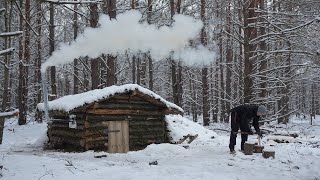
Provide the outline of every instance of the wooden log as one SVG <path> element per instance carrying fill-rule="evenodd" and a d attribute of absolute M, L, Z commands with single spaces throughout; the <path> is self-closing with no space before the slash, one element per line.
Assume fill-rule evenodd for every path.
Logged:
<path fill-rule="evenodd" d="M 163 120 L 165 116 L 161 115 L 126 115 L 121 115 L 117 114 L 113 115 L 104 115 L 88 114 L 87 120 L 91 123 L 91 122 L 102 121 L 106 121 L 123 120 L 136 121 L 140 120 L 143 121 L 148 120 L 159 119 Z"/>
<path fill-rule="evenodd" d="M 108 128 L 108 121 L 104 121 L 92 122 L 87 121 L 86 123 L 85 121 L 85 127 L 88 128 L 95 128 L 99 129 Z"/>
<path fill-rule="evenodd" d="M 69 124 L 51 124 L 50 127 L 53 128 L 53 127 L 58 128 L 65 128 L 69 129 Z M 77 122 L 77 127 L 74 129 L 84 129 L 84 125 L 78 124 Z"/>
<path fill-rule="evenodd" d="M 87 132 L 85 137 L 88 138 L 104 137 L 105 137 L 109 136 L 108 135 L 107 131 L 105 130 L 101 130 L 97 131 L 89 131 Z"/>
<path fill-rule="evenodd" d="M 49 142 L 55 146 L 59 146 L 64 144 L 68 144 L 76 146 L 81 146 L 81 139 L 72 139 L 60 137 L 52 137 Z"/>
<path fill-rule="evenodd" d="M 164 108 L 160 108 L 157 106 L 155 106 L 151 104 L 146 104 L 138 103 L 140 104 L 135 104 L 131 102 L 125 103 L 118 103 L 114 102 L 114 103 L 101 104 L 97 103 L 87 109 L 129 109 L 146 110 L 159 111 L 163 109 Z"/>
<path fill-rule="evenodd" d="M 90 142 L 95 142 L 99 141 L 106 142 L 108 141 L 108 136 L 101 136 L 97 137 L 86 137 L 86 141 L 87 143 Z"/>
<path fill-rule="evenodd" d="M 183 138 L 178 141 L 177 144 L 181 144 L 182 143 L 188 138 L 189 138 L 188 134 L 187 136 L 183 136 Z"/>
<path fill-rule="evenodd" d="M 149 125 L 147 126 L 129 126 L 130 128 L 130 132 L 160 132 L 165 131 L 165 127 L 163 126 L 159 126 Z"/>
<path fill-rule="evenodd" d="M 51 110 L 53 111 L 49 111 L 49 116 L 55 119 L 68 119 L 69 117 L 69 113 L 64 111 Z"/>
<path fill-rule="evenodd" d="M 144 116 L 153 115 L 163 115 L 164 113 L 160 111 L 155 111 L 137 110 L 120 110 L 116 109 L 112 110 L 108 109 L 89 109 L 88 108 L 87 113 L 93 114 L 104 115 L 115 115 L 119 114 L 132 115 L 146 115 Z"/>
<path fill-rule="evenodd" d="M 275 151 L 266 151 L 264 150 L 262 154 L 263 157 L 266 158 L 273 157 L 274 160 L 275 156 Z"/>
<path fill-rule="evenodd" d="M 153 122 L 148 122 L 148 120 L 144 120 L 146 121 L 131 121 L 129 122 L 129 126 L 133 128 L 138 127 L 151 126 L 155 127 L 153 126 L 163 126 L 165 125 L 164 121 L 156 120 L 157 121 L 153 120 L 151 121 Z"/>
<path fill-rule="evenodd" d="M 70 129 L 69 131 L 65 131 L 60 129 L 49 129 L 48 132 L 49 135 L 53 137 L 55 136 L 59 136 L 68 138 L 72 137 L 70 138 L 83 138 L 84 136 L 83 132 L 79 130 L 80 131 L 74 132 L 76 131 L 72 131 L 76 129 Z"/>
<path fill-rule="evenodd" d="M 135 97 L 132 97 L 130 98 L 126 96 L 115 96 L 113 97 L 108 99 L 104 101 L 101 101 L 98 103 L 103 104 L 113 103 L 124 104 L 129 104 L 127 103 L 136 104 L 152 105 L 154 105 L 149 102 L 143 99 Z"/>
<path fill-rule="evenodd" d="M 264 148 L 264 146 L 259 145 L 255 145 L 254 148 L 254 152 L 257 153 L 262 153 Z"/>
<path fill-rule="evenodd" d="M 244 154 L 247 155 L 252 155 L 253 153 L 254 148 L 254 144 L 253 143 L 249 143 L 248 142 L 244 143 Z"/>
<path fill-rule="evenodd" d="M 155 105 L 166 108 L 167 106 L 162 102 L 161 101 L 150 96 L 141 92 L 137 91 L 137 95 L 141 97 L 143 99 Z"/>
<path fill-rule="evenodd" d="M 188 145 L 189 144 L 195 140 L 198 136 L 198 134 L 197 134 L 193 136 L 190 136 L 190 140 L 188 141 Z"/>
<path fill-rule="evenodd" d="M 146 102 L 148 102 L 157 106 L 166 107 L 166 105 L 162 102 L 160 100 L 156 99 L 155 98 L 143 93 L 138 91 L 133 91 L 135 92 L 129 92 L 127 95 L 123 94 L 115 95 L 113 96 L 109 99 L 107 100 L 111 101 L 115 99 L 118 100 L 127 100 L 125 101 L 132 100 L 140 100 L 140 99 Z"/>

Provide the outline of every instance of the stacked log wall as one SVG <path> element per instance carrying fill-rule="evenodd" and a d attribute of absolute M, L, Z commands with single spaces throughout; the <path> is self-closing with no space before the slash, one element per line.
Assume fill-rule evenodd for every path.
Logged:
<path fill-rule="evenodd" d="M 77 127 L 75 128 L 70 128 L 69 125 L 69 121 L 70 121 L 68 113 L 55 112 L 51 112 L 52 121 L 48 124 L 48 130 L 49 146 L 50 146 L 55 149 L 63 149 L 69 151 L 82 151 L 84 148 L 84 119 L 85 115 L 83 114 L 73 114 L 77 116 L 76 117 L 75 119 L 77 123 Z"/>
<path fill-rule="evenodd" d="M 86 131 L 86 149 L 97 149 L 106 151 L 108 148 L 108 132 L 107 134 L 108 126 L 108 121 L 114 121 L 129 120 L 129 150 L 139 150 L 143 149 L 148 145 L 152 143 L 160 143 L 169 142 L 166 128 L 166 124 L 164 120 L 164 113 L 165 107 L 163 104 L 155 105 L 138 96 L 122 95 L 120 96 L 115 96 L 105 101 L 96 103 L 87 109 L 87 120 L 85 125 Z"/>
<path fill-rule="evenodd" d="M 143 149 L 148 145 L 154 143 L 165 143 L 169 142 L 167 127 L 164 117 L 168 110 L 168 108 L 162 102 L 141 93 L 131 93 L 116 95 L 106 100 L 92 104 L 83 106 L 73 110 L 69 113 L 64 112 L 52 111 L 51 110 L 50 115 L 54 120 L 49 125 L 48 132 L 49 142 L 57 149 L 69 149 L 73 151 L 96 150 L 108 151 L 108 122 L 125 120 L 129 122 L 129 151 Z M 69 128 L 69 115 L 71 114 L 76 115 L 77 128 L 75 129 Z"/>

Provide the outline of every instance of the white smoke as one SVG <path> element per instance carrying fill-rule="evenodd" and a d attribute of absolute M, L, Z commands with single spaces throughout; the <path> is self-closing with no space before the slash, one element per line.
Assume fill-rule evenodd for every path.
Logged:
<path fill-rule="evenodd" d="M 185 63 L 183 64 L 189 65 L 204 66 L 209 64 L 215 58 L 215 54 L 211 51 L 202 45 L 200 45 L 195 48 L 191 47 L 186 47 L 178 51 L 175 51 L 172 57 L 176 60 L 181 60 Z"/>
<path fill-rule="evenodd" d="M 87 56 L 94 59 L 102 54 L 114 54 L 112 55 L 123 54 L 127 50 L 133 53 L 144 52 L 150 51 L 150 53 L 153 59 L 158 60 L 168 57 L 170 52 L 174 51 L 173 58 L 181 60 L 190 65 L 193 63 L 202 63 L 207 64 L 214 59 L 214 53 L 202 46 L 195 49 L 188 47 L 189 40 L 197 37 L 203 26 L 202 22 L 189 16 L 181 15 L 175 15 L 173 18 L 174 22 L 171 27 L 163 26 L 158 28 L 154 25 L 150 25 L 146 23 L 138 23 L 142 15 L 139 11 L 133 10 L 117 15 L 117 19 L 110 20 L 109 16 L 105 15 L 101 15 L 99 19 L 99 24 L 102 25 L 98 28 L 86 28 L 83 33 L 74 41 L 70 45 L 66 44 L 61 44 L 48 60 L 41 65 L 41 72 L 45 72 L 48 67 L 71 63 L 76 58 Z"/>

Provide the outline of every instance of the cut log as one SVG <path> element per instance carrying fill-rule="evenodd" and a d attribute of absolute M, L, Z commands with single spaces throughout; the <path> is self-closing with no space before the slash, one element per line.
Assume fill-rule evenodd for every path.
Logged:
<path fill-rule="evenodd" d="M 247 141 L 244 145 L 244 154 L 247 155 L 252 155 L 253 153 L 254 148 L 254 144 L 252 143 L 248 143 Z"/>
<path fill-rule="evenodd" d="M 182 143 L 189 138 L 188 144 L 189 144 L 193 141 L 198 137 L 198 134 L 194 135 L 189 134 L 185 136 L 182 136 L 184 137 L 175 144 L 181 144 Z"/>
<path fill-rule="evenodd" d="M 190 140 L 188 142 L 189 144 L 193 141 L 198 137 L 198 134 L 197 134 L 193 136 L 190 136 Z"/>
<path fill-rule="evenodd" d="M 180 144 L 184 142 L 188 137 L 189 136 L 184 136 L 182 139 L 177 142 L 177 144 Z"/>
<path fill-rule="evenodd" d="M 262 155 L 264 158 L 268 158 L 271 157 L 275 158 L 275 151 L 263 151 Z"/>
<path fill-rule="evenodd" d="M 254 152 L 257 153 L 262 153 L 263 152 L 264 146 L 256 145 L 254 147 Z"/>
<path fill-rule="evenodd" d="M 120 110 L 116 109 L 112 110 L 108 109 L 97 109 L 93 110 L 89 109 L 88 108 L 87 113 L 99 115 L 116 115 L 120 114 L 125 115 L 157 115 L 163 115 L 163 112 L 155 111 L 136 110 Z"/>

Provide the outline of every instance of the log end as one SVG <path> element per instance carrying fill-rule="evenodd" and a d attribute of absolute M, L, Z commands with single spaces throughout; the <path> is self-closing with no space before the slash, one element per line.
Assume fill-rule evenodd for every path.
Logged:
<path fill-rule="evenodd" d="M 268 158 L 272 157 L 274 160 L 275 156 L 275 151 L 264 151 L 263 150 L 262 155 L 264 158 Z"/>

